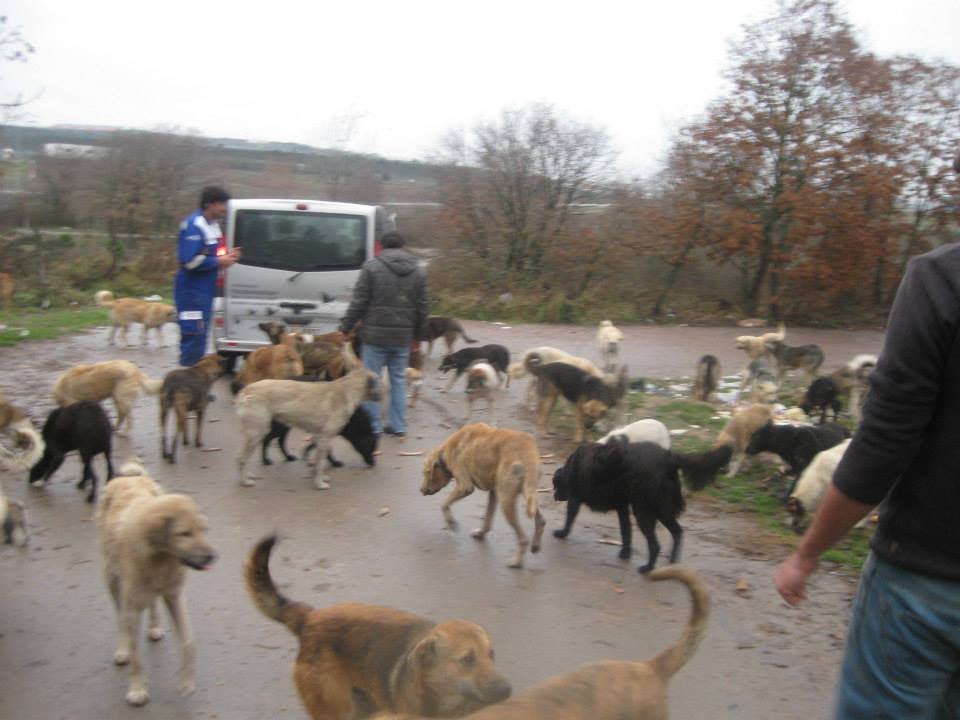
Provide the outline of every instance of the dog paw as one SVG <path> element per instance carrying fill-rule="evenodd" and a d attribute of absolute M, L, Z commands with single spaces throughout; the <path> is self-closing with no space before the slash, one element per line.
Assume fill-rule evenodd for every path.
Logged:
<path fill-rule="evenodd" d="M 565 529 L 557 529 L 552 532 L 555 538 L 563 539 L 567 537 L 569 533 L 569 531 Z"/>
<path fill-rule="evenodd" d="M 314 480 L 314 488 L 318 490 L 325 490 L 330 488 L 330 484 L 324 477 L 319 477 Z"/>
<path fill-rule="evenodd" d="M 518 560 L 514 560 L 506 564 L 508 568 L 517 569 L 523 569 L 523 563 L 522 559 Z"/>
<path fill-rule="evenodd" d="M 250 477 L 243 477 L 240 481 L 240 485 L 244 487 L 252 487 L 256 485 L 254 478 Z"/>
<path fill-rule="evenodd" d="M 196 687 L 194 681 L 190 678 L 186 678 L 181 680 L 179 687 L 179 692 L 182 697 L 186 697 L 190 695 L 195 691 Z"/>
<path fill-rule="evenodd" d="M 129 652 L 117 650 L 114 655 L 113 660 L 114 664 L 120 666 L 125 665 L 129 663 L 130 657 Z"/>
<path fill-rule="evenodd" d="M 621 559 L 630 559 L 632 552 L 631 548 L 626 547 L 619 550 L 618 557 Z"/>
<path fill-rule="evenodd" d="M 485 536 L 486 531 L 481 528 L 479 528 L 472 531 L 471 534 L 472 537 L 478 540 L 483 540 Z"/>
<path fill-rule="evenodd" d="M 268 458 L 264 458 L 262 461 L 262 465 L 268 466 L 273 464 L 273 461 Z"/>
<path fill-rule="evenodd" d="M 127 703 L 133 706 L 141 706 L 146 704 L 149 699 L 149 694 L 145 688 L 133 688 L 127 691 L 126 698 Z"/>
<path fill-rule="evenodd" d="M 164 638 L 165 632 L 163 628 L 159 627 L 154 627 L 149 629 L 148 636 L 151 641 L 158 641 Z"/>
<path fill-rule="evenodd" d="M 46 483 L 43 479 L 37 479 L 39 480 L 30 481 L 30 486 L 34 488 L 40 488 L 44 487 Z"/>
<path fill-rule="evenodd" d="M 455 520 L 451 518 L 446 521 L 446 525 L 448 530 L 455 532 L 459 531 L 459 523 Z"/>
<path fill-rule="evenodd" d="M 643 574 L 649 573 L 653 568 L 654 566 L 651 564 L 647 564 L 649 565 L 645 565 L 638 568 L 638 573 Z"/>
<path fill-rule="evenodd" d="M 541 547 L 540 544 L 531 544 L 530 549 L 531 553 L 537 553 L 539 552 Z"/>

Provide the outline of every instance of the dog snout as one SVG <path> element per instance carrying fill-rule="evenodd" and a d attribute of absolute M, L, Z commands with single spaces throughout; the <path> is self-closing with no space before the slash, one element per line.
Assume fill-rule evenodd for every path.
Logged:
<path fill-rule="evenodd" d="M 200 570 L 206 569 L 216 561 L 218 555 L 212 550 L 208 550 L 208 551 L 192 554 L 186 558 L 186 564 L 195 569 Z"/>
<path fill-rule="evenodd" d="M 484 700 L 492 703 L 504 701 L 512 695 L 512 687 L 509 682 L 502 678 L 483 689 Z"/>

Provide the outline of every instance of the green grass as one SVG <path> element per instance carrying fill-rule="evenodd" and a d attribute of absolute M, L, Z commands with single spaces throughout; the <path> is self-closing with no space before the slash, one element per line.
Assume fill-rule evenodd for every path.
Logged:
<path fill-rule="evenodd" d="M 11 346 L 29 340 L 39 340 L 55 338 L 70 332 L 107 324 L 108 320 L 108 310 L 103 308 L 77 307 L 79 308 L 60 308 L 44 310 L 34 309 L 27 310 L 17 309 L 0 311 L 0 325 L 6 325 L 5 329 L 0 330 L 0 346 Z"/>

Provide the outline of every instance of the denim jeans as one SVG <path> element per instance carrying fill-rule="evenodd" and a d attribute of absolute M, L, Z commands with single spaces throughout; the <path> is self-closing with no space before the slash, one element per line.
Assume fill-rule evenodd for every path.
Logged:
<path fill-rule="evenodd" d="M 872 553 L 865 564 L 853 611 L 840 678 L 835 717 L 839 720 L 943 720 L 960 718 L 960 582 L 941 579 L 903 569 Z"/>
<path fill-rule="evenodd" d="M 409 356 L 409 346 L 397 347 L 376 346 L 365 343 L 362 347 L 362 356 L 364 367 L 374 372 L 380 378 L 384 365 L 388 370 L 390 385 L 390 402 L 388 423 L 394 432 L 406 432 L 406 421 L 405 417 L 406 403 L 405 374 Z M 380 402 L 368 401 L 362 404 L 370 417 L 373 430 L 378 433 L 382 431 Z"/>

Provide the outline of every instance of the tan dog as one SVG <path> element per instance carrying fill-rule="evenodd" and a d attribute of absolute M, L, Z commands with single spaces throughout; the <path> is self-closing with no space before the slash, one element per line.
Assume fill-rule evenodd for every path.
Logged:
<path fill-rule="evenodd" d="M 303 364 L 295 345 L 291 343 L 282 343 L 258 348 L 245 357 L 244 363 L 236 378 L 231 384 L 231 390 L 235 394 L 248 385 L 263 379 L 284 379 L 303 374 L 304 370 Z"/>
<path fill-rule="evenodd" d="M 468 715 L 469 720 L 629 720 L 666 720 L 668 713 L 667 689 L 669 681 L 694 654 L 705 632 L 710 613 L 710 597 L 705 585 L 692 571 L 675 565 L 651 571 L 646 577 L 652 581 L 675 580 L 685 583 L 691 595 L 692 609 L 688 624 L 679 641 L 650 660 L 641 662 L 605 661 L 590 664 L 570 673 L 551 678 L 512 698 Z M 376 720 L 415 720 L 413 715 L 379 715 Z"/>
<path fill-rule="evenodd" d="M 433 495 L 454 480 L 456 485 L 441 507 L 449 530 L 458 530 L 458 525 L 450 509 L 451 504 L 469 495 L 476 489 L 489 491 L 488 502 L 483 526 L 472 533 L 473 538 L 482 540 L 491 528 L 498 497 L 504 517 L 514 530 L 518 541 L 517 553 L 508 566 L 512 568 L 522 568 L 527 546 L 534 553 L 538 552 L 545 522 L 539 510 L 536 495 L 540 473 L 539 451 L 532 436 L 527 433 L 506 429 L 497 429 L 483 423 L 474 423 L 463 427 L 448 438 L 443 444 L 428 455 L 424 464 L 424 478 L 420 491 L 425 495 Z M 516 499 L 523 495 L 527 517 L 534 520 L 535 526 L 532 544 L 528 540 L 517 518 Z"/>
<path fill-rule="evenodd" d="M 2 301 L 2 308 L 9 309 L 12 305 L 12 298 L 15 287 L 15 282 L 11 274 L 3 272 L 0 275 L 0 301 Z"/>
<path fill-rule="evenodd" d="M 10 470 L 23 470 L 31 468 L 39 461 L 43 454 L 45 445 L 41 435 L 34 427 L 31 421 L 24 411 L 10 403 L 4 394 L 0 391 L 0 436 L 12 436 L 11 448 L 6 443 L 0 442 L 0 465 Z"/>
<path fill-rule="evenodd" d="M 119 432 L 122 423 L 126 420 L 128 432 L 132 429 L 133 418 L 131 412 L 133 406 L 141 390 L 148 395 L 155 395 L 160 392 L 163 381 L 150 379 L 139 370 L 134 363 L 124 360 L 113 360 L 87 365 L 78 365 L 63 373 L 54 384 L 53 392 L 56 402 L 62 407 L 82 400 L 98 402 L 111 397 L 118 413 L 115 429 Z"/>
<path fill-rule="evenodd" d="M 381 399 L 375 374 L 364 369 L 357 369 L 336 380 L 328 382 L 300 382 L 293 380 L 262 380 L 243 389 L 236 398 L 235 405 L 241 424 L 245 441 L 237 460 L 240 483 L 245 486 L 252 486 L 256 477 L 244 475 L 246 462 L 253 451 L 260 446 L 264 437 L 270 432 L 272 420 L 277 419 L 286 424 L 313 434 L 317 449 L 317 459 L 310 476 L 316 489 L 321 490 L 329 488 L 328 477 L 319 471 L 327 458 L 330 443 L 338 435 L 361 402 Z"/>
<path fill-rule="evenodd" d="M 103 290 L 94 294 L 98 306 L 111 308 L 110 318 L 112 325 L 108 342 L 113 346 L 117 329 L 121 327 L 122 341 L 124 345 L 128 345 L 128 329 L 131 324 L 138 323 L 143 324 L 142 344 L 146 346 L 149 329 L 156 329 L 159 346 L 165 347 L 162 329 L 163 324 L 177 322 L 176 309 L 173 305 L 130 298 L 115 299 L 111 291 Z"/>
<path fill-rule="evenodd" d="M 294 682 L 306 710 L 314 720 L 346 720 L 378 711 L 406 712 L 441 718 L 457 717 L 509 696 L 512 688 L 494 666 L 492 646 L 486 632 L 478 625 L 460 619 L 437 623 L 390 607 L 351 603 L 316 609 L 304 603 L 291 601 L 279 594 L 269 572 L 269 556 L 277 538 L 269 537 L 261 540 L 249 555 L 245 568 L 246 586 L 255 604 L 267 617 L 281 623 L 298 637 L 300 645 L 294 668 Z"/>
<path fill-rule="evenodd" d="M 422 370 L 412 367 L 405 368 L 405 379 L 407 387 L 410 389 L 409 400 L 409 407 L 414 408 L 418 400 L 422 386 Z"/>
<path fill-rule="evenodd" d="M 745 457 L 746 449 L 754 432 L 772 420 L 774 411 L 770 405 L 760 404 L 753 404 L 737 411 L 720 432 L 713 446 L 731 445 L 733 452 L 727 475 L 731 477 L 736 475 Z"/>
<path fill-rule="evenodd" d="M 277 321 L 259 323 L 258 327 L 269 337 L 273 345 L 287 344 L 295 348 L 300 356 L 303 366 L 303 373 L 314 375 L 328 379 L 335 379 L 343 376 L 348 370 L 348 359 L 344 353 L 342 335 L 338 332 L 317 336 L 308 334 L 288 332 L 286 325 Z"/>
<path fill-rule="evenodd" d="M 751 359 L 758 359 L 769 355 L 769 350 L 766 346 L 766 342 L 779 341 L 783 341 L 786 336 L 785 325 L 779 324 L 777 332 L 770 332 L 757 336 L 738 336 L 735 340 L 735 345 L 737 349 L 744 350 Z"/>
<path fill-rule="evenodd" d="M 186 695 L 193 691 L 194 644 L 182 590 L 186 577 L 185 566 L 200 570 L 209 566 L 217 557 L 205 538 L 206 522 L 190 496 L 176 494 L 164 494 L 161 487 L 146 475 L 142 465 L 135 462 L 123 466 L 120 477 L 113 478 L 103 492 L 96 518 L 100 530 L 106 582 L 118 614 L 120 636 L 114 659 L 115 664 L 131 666 L 126 701 L 132 705 L 143 705 L 149 698 L 137 649 L 140 616 L 144 610 L 150 610 L 149 638 L 157 641 L 164 635 L 158 621 L 156 605 L 160 598 L 164 600 L 180 640 L 182 659 L 179 679 L 181 692 Z"/>

